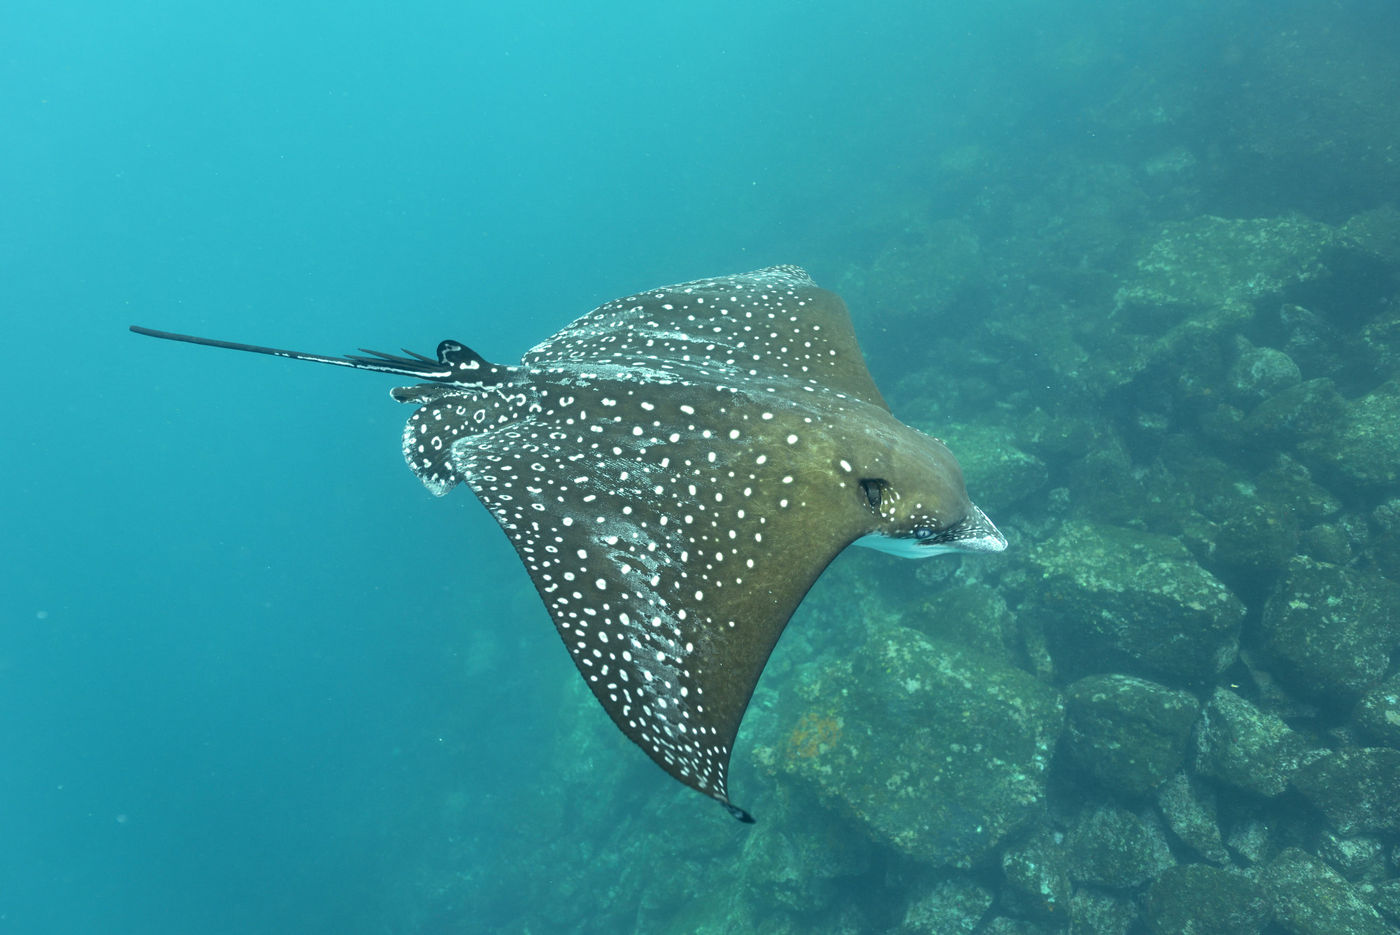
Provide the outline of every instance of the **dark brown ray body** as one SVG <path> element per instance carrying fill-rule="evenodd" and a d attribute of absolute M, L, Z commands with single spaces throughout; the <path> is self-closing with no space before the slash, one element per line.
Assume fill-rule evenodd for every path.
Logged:
<path fill-rule="evenodd" d="M 520 367 L 492 366 L 455 342 L 443 342 L 436 361 L 416 355 L 333 358 L 240 345 L 224 346 L 415 376 L 434 382 L 394 390 L 395 399 L 420 404 L 404 431 L 404 457 L 427 486 L 440 495 L 459 482 L 468 484 L 507 532 L 583 677 L 616 724 L 674 777 L 749 817 L 728 802 L 727 768 L 743 713 L 769 654 L 798 603 L 834 556 L 855 540 L 912 557 L 951 550 L 998 551 L 1006 542 L 967 497 L 959 468 L 946 446 L 894 420 L 865 367 L 843 302 L 794 267 L 773 267 L 751 273 L 666 287 L 607 303 L 525 354 Z"/>

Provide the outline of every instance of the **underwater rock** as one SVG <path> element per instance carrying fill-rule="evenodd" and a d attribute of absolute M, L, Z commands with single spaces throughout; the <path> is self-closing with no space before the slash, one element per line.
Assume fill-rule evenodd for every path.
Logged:
<path fill-rule="evenodd" d="M 1329 226 L 1297 216 L 1277 218 L 1233 219 L 1208 216 L 1164 224 L 1158 235 L 1125 277 L 1116 297 L 1118 311 L 1154 316 L 1173 310 L 1173 325 L 1193 311 L 1212 308 L 1243 309 L 1262 297 L 1280 294 L 1285 287 L 1313 278 L 1324 271 L 1322 260 L 1327 250 L 1332 247 L 1337 236 Z"/>
<path fill-rule="evenodd" d="M 1213 442 L 1222 450 L 1233 450 L 1253 442 L 1245 428 L 1246 413 L 1238 407 L 1225 403 L 1218 403 L 1213 407 L 1205 407 L 1199 417 L 1199 427 L 1203 437 Z"/>
<path fill-rule="evenodd" d="M 988 920 L 978 935 L 1049 935 L 1054 930 L 1023 919 L 1014 919 L 1003 916 L 999 916 Z"/>
<path fill-rule="evenodd" d="M 1238 338 L 1242 345 L 1239 356 L 1228 372 L 1228 388 L 1235 400 L 1242 406 L 1252 406 L 1271 396 L 1300 383 L 1302 378 L 1299 367 L 1288 354 L 1274 348 L 1252 346 L 1244 338 Z"/>
<path fill-rule="evenodd" d="M 1048 470 L 1041 459 L 1016 447 L 1013 432 L 988 425 L 959 425 L 946 425 L 938 434 L 959 453 L 959 460 L 967 485 L 978 492 L 978 504 L 985 504 L 990 514 L 1006 508 L 1039 492 L 1048 481 Z M 911 421 L 912 426 L 919 427 L 917 421 Z"/>
<path fill-rule="evenodd" d="M 1378 505 L 1371 511 L 1370 518 L 1375 528 L 1375 534 L 1370 537 L 1366 550 L 1377 571 L 1392 581 L 1400 579 L 1400 498 L 1391 498 Z"/>
<path fill-rule="evenodd" d="M 797 912 L 827 911 L 844 903 L 843 893 L 851 881 L 867 871 L 873 859 L 874 846 L 867 840 L 853 833 L 838 817 L 822 811 L 813 803 L 799 812 L 797 807 L 776 816 L 763 833 L 753 835 L 744 842 L 742 861 L 744 866 L 740 890 L 748 895 L 749 901 L 760 906 L 776 905 Z M 842 840 L 842 847 L 833 848 L 830 841 Z"/>
<path fill-rule="evenodd" d="M 908 359 L 911 347 L 901 336 L 928 326 L 930 314 L 953 316 L 961 305 L 972 303 L 986 286 L 985 266 L 978 235 L 966 222 L 956 219 L 929 220 L 913 211 L 886 231 L 890 238 L 868 266 L 851 266 L 836 285 L 856 313 L 857 326 L 863 333 L 868 354 L 881 359 Z"/>
<path fill-rule="evenodd" d="M 1200 704 L 1193 695 L 1130 675 L 1090 675 L 1066 687 L 1066 730 L 1062 740 L 1063 749 L 1072 763 L 1112 792 L 1130 799 L 1148 794 L 1180 767 Z"/>
<path fill-rule="evenodd" d="M 1388 677 L 1363 695 L 1353 714 L 1353 720 L 1364 735 L 1381 744 L 1400 749 L 1400 672 Z"/>
<path fill-rule="evenodd" d="M 1196 731 L 1195 769 L 1197 773 L 1260 796 L 1271 797 L 1281 794 L 1305 757 L 1307 746 L 1302 736 L 1290 728 L 1277 716 L 1263 711 L 1230 690 L 1220 687 L 1205 706 Z"/>
<path fill-rule="evenodd" d="M 1386 311 L 1362 327 L 1360 337 L 1362 344 L 1375 359 L 1377 372 L 1391 374 L 1400 372 L 1400 306 L 1392 303 Z"/>
<path fill-rule="evenodd" d="M 1318 837 L 1317 854 L 1350 882 L 1382 880 L 1387 876 L 1385 846 L 1379 837 L 1368 835 L 1347 836 L 1331 831 L 1325 831 Z"/>
<path fill-rule="evenodd" d="M 1343 835 L 1371 832 L 1400 832 L 1400 750 L 1381 747 L 1331 751 L 1326 753 L 1299 769 L 1291 779 L 1299 791 L 1323 812 L 1336 831 Z"/>
<path fill-rule="evenodd" d="M 1015 656 L 1019 638 L 1016 618 L 999 589 L 966 580 L 930 581 L 924 576 L 938 574 L 936 561 L 921 564 L 915 574 L 916 580 L 930 587 L 919 588 L 915 600 L 898 606 L 899 619 L 932 640 L 956 644 L 1010 662 Z M 952 563 L 943 563 L 946 570 Z"/>
<path fill-rule="evenodd" d="M 1265 604 L 1260 627 L 1264 647 L 1281 681 L 1301 695 L 1333 703 L 1354 700 L 1385 673 L 1391 653 L 1400 641 L 1400 587 L 1372 573 L 1335 566 L 1299 556 L 1289 562 L 1286 575 Z"/>
<path fill-rule="evenodd" d="M 1400 878 L 1387 881 L 1376 886 L 1371 893 L 1371 899 L 1374 906 L 1382 914 L 1394 922 L 1400 923 Z"/>
<path fill-rule="evenodd" d="M 1347 380 L 1354 375 L 1354 371 L 1362 352 L 1353 336 L 1336 325 L 1329 316 L 1297 304 L 1285 302 L 1277 310 L 1277 330 L 1284 335 L 1282 348 L 1299 366 L 1309 376 Z"/>
<path fill-rule="evenodd" d="M 1040 406 L 1035 406 L 1016 416 L 1015 437 L 1018 445 L 1036 455 L 1058 462 L 1068 460 L 1094 448 L 1109 430 L 1102 422 L 1103 416 L 1087 401 L 1082 406 L 1054 405 L 1051 412 Z"/>
<path fill-rule="evenodd" d="M 1126 443 L 1118 435 L 1105 436 L 1081 457 L 1069 461 L 1061 470 L 1079 514 L 1096 517 L 1098 522 L 1106 524 L 1127 524 L 1138 520 L 1150 506 L 1150 501 Z"/>
<path fill-rule="evenodd" d="M 1350 245 L 1376 258 L 1393 267 L 1400 267 L 1400 210 L 1393 205 L 1385 204 L 1380 207 L 1358 213 L 1349 219 L 1340 229 Z"/>
<path fill-rule="evenodd" d="M 1350 562 L 1355 554 L 1351 537 L 1346 527 L 1339 523 L 1330 523 L 1316 525 L 1300 536 L 1300 551 L 1306 556 L 1320 562 L 1336 565 L 1343 565 Z"/>
<path fill-rule="evenodd" d="M 1061 926 L 1067 924 L 1072 890 L 1065 846 L 1049 828 L 1042 828 L 1021 842 L 1006 849 L 1001 856 L 1003 883 L 999 893 L 1000 904 L 1012 914 Z"/>
<path fill-rule="evenodd" d="M 1242 874 L 1201 864 L 1170 867 L 1161 873 L 1148 890 L 1145 916 L 1149 931 L 1155 935 L 1258 935 L 1270 915 L 1263 888 Z"/>
<path fill-rule="evenodd" d="M 1174 863 L 1167 840 L 1159 827 L 1122 808 L 1102 805 L 1083 810 L 1068 832 L 1066 842 L 1070 877 L 1074 882 L 1126 890 L 1142 885 Z"/>
<path fill-rule="evenodd" d="M 1297 217 L 1238 219 L 1206 216 L 1165 224 L 1122 281 L 1116 294 L 1112 328 L 1104 329 L 1104 345 L 1094 357 L 1094 383 L 1107 389 L 1121 385 L 1155 364 L 1165 364 L 1203 337 L 1235 329 L 1253 316 L 1255 304 L 1263 299 L 1281 296 L 1285 288 L 1315 278 L 1326 271 L 1324 260 L 1336 243 L 1336 234 L 1327 225 Z"/>
<path fill-rule="evenodd" d="M 973 932 L 991 908 L 994 898 L 991 891 L 972 882 L 956 878 L 941 880 L 933 886 L 930 892 L 907 907 L 903 922 L 894 930 L 897 935 L 955 935 L 960 932 Z"/>
<path fill-rule="evenodd" d="M 1358 488 L 1395 487 L 1400 481 L 1400 433 L 1395 429 L 1400 423 L 1400 381 L 1391 380 L 1345 407 L 1340 419 L 1326 435 L 1305 440 L 1299 449 L 1304 457 L 1319 468 Z"/>
<path fill-rule="evenodd" d="M 1226 844 L 1230 851 L 1250 864 L 1258 864 L 1277 849 L 1272 828 L 1264 821 L 1258 818 L 1247 818 L 1233 822 L 1226 837 Z"/>
<path fill-rule="evenodd" d="M 911 629 L 877 624 L 868 628 L 866 642 L 848 658 L 825 667 L 802 690 L 810 705 L 785 742 L 759 754 L 771 767 L 803 779 L 858 820 L 873 838 L 934 866 L 967 868 L 986 863 L 1003 840 L 1026 826 L 1043 808 L 1048 760 L 1063 723 L 1063 705 L 1057 693 L 1028 674 L 991 657 L 951 644 L 933 642 Z"/>
<path fill-rule="evenodd" d="M 1315 378 L 1288 388 L 1266 399 L 1249 412 L 1242 425 L 1244 432 L 1258 441 L 1294 445 L 1322 437 L 1322 447 L 1330 440 L 1347 411 L 1347 404 L 1337 391 L 1334 382 L 1327 378 Z"/>
<path fill-rule="evenodd" d="M 1296 515 L 1290 510 L 1257 500 L 1250 500 L 1226 516 L 1219 526 L 1213 541 L 1215 561 L 1232 570 L 1256 575 L 1271 575 L 1281 570 L 1295 553 L 1301 535 Z"/>
<path fill-rule="evenodd" d="M 1281 852 L 1265 869 L 1260 879 L 1271 898 L 1276 920 L 1292 935 L 1394 935 L 1394 929 L 1383 920 L 1375 909 L 1362 898 L 1355 888 L 1322 861 L 1298 848 L 1289 848 Z"/>
<path fill-rule="evenodd" d="M 1221 582 L 1198 565 L 1184 545 L 1172 538 L 1126 528 L 1071 522 L 1025 550 L 1031 578 L 1040 573 L 1020 615 L 1033 614 L 1043 621 L 1052 656 L 1059 671 L 1072 677 L 1099 672 L 1123 672 L 1187 686 L 1209 683 L 1233 661 L 1238 650 L 1237 637 L 1246 608 Z"/>
<path fill-rule="evenodd" d="M 1272 465 L 1255 479 L 1255 485 L 1260 499 L 1292 515 L 1300 525 L 1309 526 L 1335 516 L 1342 508 L 1342 501 L 1315 481 L 1306 465 L 1280 452 Z"/>
<path fill-rule="evenodd" d="M 1169 829 L 1184 844 L 1212 863 L 1223 864 L 1229 862 L 1230 856 L 1222 841 L 1217 817 L 1216 796 L 1211 788 L 1196 780 L 1183 770 L 1176 773 L 1163 784 L 1157 794 L 1158 807 Z"/>
<path fill-rule="evenodd" d="M 1071 899 L 1072 932 L 1078 935 L 1125 935 L 1137 931 L 1140 915 L 1135 900 L 1125 895 L 1105 892 L 1089 888 L 1079 888 Z"/>

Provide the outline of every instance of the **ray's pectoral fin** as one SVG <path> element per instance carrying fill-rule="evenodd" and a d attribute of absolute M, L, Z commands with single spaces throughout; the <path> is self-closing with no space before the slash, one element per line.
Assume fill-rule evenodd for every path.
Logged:
<path fill-rule="evenodd" d="M 772 649 L 803 596 L 835 556 L 870 525 L 860 497 L 831 484 L 829 493 L 783 484 L 781 477 L 734 482 L 729 471 L 697 472 L 678 482 L 675 465 L 687 456 L 687 445 L 624 432 L 605 439 L 612 457 L 601 465 L 596 451 L 550 441 L 548 411 L 539 419 L 529 416 L 500 430 L 461 436 L 445 461 L 453 477 L 466 481 L 508 534 L 583 678 L 617 726 L 675 779 L 721 802 L 742 822 L 753 818 L 730 802 L 727 781 L 731 754 L 744 712 Z M 802 518 L 778 506 L 800 498 L 809 509 Z"/>

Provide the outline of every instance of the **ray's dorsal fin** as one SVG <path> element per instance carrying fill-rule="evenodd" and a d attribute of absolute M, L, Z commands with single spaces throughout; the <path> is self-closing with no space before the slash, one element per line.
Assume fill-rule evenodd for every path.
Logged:
<path fill-rule="evenodd" d="M 324 355 L 168 332 L 132 325 L 129 330 L 137 334 L 168 340 L 326 364 L 408 377 L 432 382 L 469 387 L 492 386 L 508 380 L 514 368 L 492 364 L 471 349 L 456 341 L 444 340 L 438 346 L 436 359 L 404 349 L 402 356 L 360 348 L 361 354 L 340 356 Z"/>

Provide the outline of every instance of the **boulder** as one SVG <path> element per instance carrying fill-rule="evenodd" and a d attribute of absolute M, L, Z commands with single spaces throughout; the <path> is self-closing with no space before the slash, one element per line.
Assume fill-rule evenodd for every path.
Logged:
<path fill-rule="evenodd" d="M 1026 602 L 1029 613 L 1040 616 L 1057 670 L 1070 677 L 1102 672 L 1117 672 L 1153 678 L 1171 685 L 1192 686 L 1211 682 L 1237 657 L 1239 628 L 1246 611 L 1239 599 L 1194 560 L 1188 549 L 1175 539 L 1127 528 L 1072 522 L 1025 549 L 1031 576 Z"/>
<path fill-rule="evenodd" d="M 1033 820 L 1044 807 L 1046 770 L 1063 722 L 1063 703 L 1055 690 L 1002 661 L 953 644 L 933 642 L 920 633 L 898 626 L 873 626 L 862 646 L 848 657 L 819 669 L 800 689 L 809 709 L 797 720 L 784 743 L 758 751 L 760 762 L 811 784 L 822 797 L 856 819 L 874 839 L 934 866 L 967 868 L 988 863 L 999 846 Z"/>

